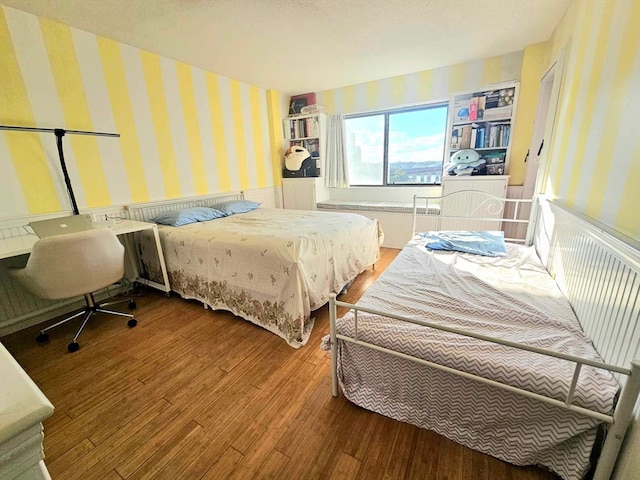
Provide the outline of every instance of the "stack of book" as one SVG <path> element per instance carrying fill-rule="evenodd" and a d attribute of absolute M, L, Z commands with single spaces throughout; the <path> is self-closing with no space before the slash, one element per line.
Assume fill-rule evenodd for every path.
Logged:
<path fill-rule="evenodd" d="M 290 133 L 290 138 L 294 139 L 297 138 L 319 137 L 319 126 L 317 118 L 311 117 L 306 117 L 308 118 L 289 119 Z"/>
<path fill-rule="evenodd" d="M 477 124 L 473 123 L 471 124 L 457 127 L 453 127 L 451 139 L 451 150 L 486 148 L 505 148 L 509 145 L 511 130 L 511 125 L 508 123 L 489 123 Z"/>
<path fill-rule="evenodd" d="M 475 93 L 471 94 L 457 95 L 454 100 L 454 123 L 465 122 L 497 120 L 510 118 L 512 114 L 515 91 L 514 87 Z"/>

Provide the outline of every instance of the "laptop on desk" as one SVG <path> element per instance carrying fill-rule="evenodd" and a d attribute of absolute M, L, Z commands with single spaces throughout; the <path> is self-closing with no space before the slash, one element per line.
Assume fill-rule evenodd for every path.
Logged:
<path fill-rule="evenodd" d="M 86 216 L 82 215 L 74 215 L 72 216 L 61 217 L 38 221 L 30 222 L 29 225 L 39 238 L 44 238 L 63 234 L 74 233 L 91 229 L 94 227 Z"/>

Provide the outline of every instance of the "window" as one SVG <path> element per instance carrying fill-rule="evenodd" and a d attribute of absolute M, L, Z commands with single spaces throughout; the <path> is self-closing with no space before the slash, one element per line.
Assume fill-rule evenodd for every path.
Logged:
<path fill-rule="evenodd" d="M 345 118 L 345 127 L 350 184 L 356 186 L 411 185 L 440 184 L 443 164 L 448 105 L 445 103 L 408 109 L 395 110 L 364 115 L 353 115 Z"/>

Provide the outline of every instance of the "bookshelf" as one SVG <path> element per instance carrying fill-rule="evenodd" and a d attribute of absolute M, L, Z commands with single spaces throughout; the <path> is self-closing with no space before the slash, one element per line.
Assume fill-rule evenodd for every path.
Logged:
<path fill-rule="evenodd" d="M 283 129 L 285 140 L 285 149 L 295 145 L 305 147 L 316 161 L 316 169 L 318 176 L 322 176 L 324 164 L 324 160 L 326 136 L 326 114 L 316 113 L 318 114 L 300 115 L 286 118 L 283 122 Z"/>
<path fill-rule="evenodd" d="M 491 175 L 507 175 L 519 83 L 511 82 L 488 87 L 487 89 L 456 93 L 450 101 L 450 127 L 448 128 L 447 153 L 443 176 L 462 176 Z M 462 150 L 468 149 L 476 151 L 480 164 L 466 168 L 466 156 L 461 162 L 453 156 Z M 475 159 L 477 155 L 473 154 L 468 161 Z"/>
<path fill-rule="evenodd" d="M 324 185 L 324 162 L 326 150 L 326 114 L 318 113 L 314 114 L 292 116 L 283 120 L 284 144 L 285 150 L 292 146 L 297 145 L 306 148 L 316 161 L 315 177 L 306 177 L 284 178 L 282 184 L 283 206 L 288 209 L 315 210 L 317 202 L 328 199 L 328 191 Z"/>

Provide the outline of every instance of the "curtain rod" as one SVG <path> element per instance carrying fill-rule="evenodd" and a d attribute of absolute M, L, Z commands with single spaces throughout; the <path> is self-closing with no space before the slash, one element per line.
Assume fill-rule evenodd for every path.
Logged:
<path fill-rule="evenodd" d="M 0 125 L 0 130 L 16 131 L 38 133 L 53 133 L 56 137 L 56 141 L 59 157 L 60 164 L 62 169 L 65 182 L 72 206 L 75 215 L 79 215 L 79 210 L 76 201 L 71 182 L 66 166 L 63 149 L 62 138 L 65 134 L 113 137 L 120 137 L 120 135 L 116 133 L 92 132 L 88 131 L 72 130 L 45 128 L 41 128 L 17 126 L 12 126 Z"/>

